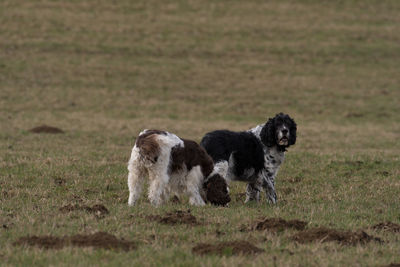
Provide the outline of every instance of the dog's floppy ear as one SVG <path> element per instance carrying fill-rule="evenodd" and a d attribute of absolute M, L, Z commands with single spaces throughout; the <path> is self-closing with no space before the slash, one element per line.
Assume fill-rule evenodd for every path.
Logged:
<path fill-rule="evenodd" d="M 287 118 L 290 134 L 289 141 L 289 145 L 294 145 L 296 142 L 297 129 L 297 125 L 293 119 L 289 116 L 287 114 Z"/>
<path fill-rule="evenodd" d="M 274 123 L 275 118 L 269 118 L 269 119 L 265 125 L 263 127 L 260 133 L 260 136 L 261 140 L 264 144 L 265 145 L 269 147 L 276 145 L 276 139 L 275 134 L 276 130 L 275 127 L 275 121 Z"/>
<path fill-rule="evenodd" d="M 206 180 L 203 184 L 203 189 L 206 190 L 209 188 L 210 184 L 210 179 L 206 179 Z"/>

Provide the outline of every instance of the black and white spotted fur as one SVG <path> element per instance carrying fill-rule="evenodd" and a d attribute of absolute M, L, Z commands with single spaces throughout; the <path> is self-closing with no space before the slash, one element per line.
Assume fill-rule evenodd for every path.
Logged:
<path fill-rule="evenodd" d="M 259 125 L 247 131 L 241 132 L 235 132 L 227 130 L 217 130 L 206 134 L 203 138 L 200 144 L 212 158 L 215 164 L 214 169 L 229 182 L 235 180 L 247 182 L 246 197 L 246 202 L 253 200 L 259 201 L 259 193 L 263 188 L 270 202 L 276 203 L 277 199 L 275 188 L 275 179 L 280 166 L 284 160 L 286 148 L 295 144 L 297 127 L 295 121 L 286 114 L 280 113 L 273 118 L 271 118 L 264 124 Z"/>

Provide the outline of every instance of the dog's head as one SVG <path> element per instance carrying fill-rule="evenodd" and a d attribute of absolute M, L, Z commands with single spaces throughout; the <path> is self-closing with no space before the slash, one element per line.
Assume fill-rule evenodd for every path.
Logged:
<path fill-rule="evenodd" d="M 226 182 L 224 178 L 218 174 L 213 174 L 204 184 L 204 189 L 206 193 L 206 200 L 214 205 L 217 205 L 224 206 L 229 203 L 231 199 L 229 195 L 229 190 Z"/>
<path fill-rule="evenodd" d="M 294 120 L 287 114 L 279 113 L 274 118 L 270 118 L 264 126 L 261 131 L 260 136 L 262 141 L 266 146 L 271 147 L 276 145 L 281 151 L 285 151 L 287 147 L 295 144 L 296 140 L 296 136 L 297 126 Z"/>

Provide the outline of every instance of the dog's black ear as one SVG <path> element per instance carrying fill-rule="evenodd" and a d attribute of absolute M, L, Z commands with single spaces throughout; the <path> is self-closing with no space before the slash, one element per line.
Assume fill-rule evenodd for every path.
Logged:
<path fill-rule="evenodd" d="M 289 146 L 292 145 L 294 145 L 296 143 L 297 131 L 297 125 L 293 119 L 287 115 L 287 119 L 289 127 L 290 134 L 289 141 Z"/>
<path fill-rule="evenodd" d="M 267 122 L 263 127 L 260 133 L 260 137 L 263 144 L 269 147 L 276 145 L 276 140 L 275 133 L 276 131 L 275 126 L 275 121 L 274 123 L 275 118 L 269 118 L 269 119 Z"/>

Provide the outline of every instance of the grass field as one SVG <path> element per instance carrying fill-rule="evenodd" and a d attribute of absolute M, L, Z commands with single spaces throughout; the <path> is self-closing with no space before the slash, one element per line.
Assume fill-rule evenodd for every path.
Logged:
<path fill-rule="evenodd" d="M 400 2 L 396 0 L 334 1 L 323 0 L 279 1 L 119 1 L 1 0 L 0 8 L 0 265 L 53 265 L 236 266 L 381 266 L 400 262 L 400 232 L 382 231 L 370 227 L 382 222 L 400 223 Z M 245 184 L 233 183 L 231 189 L 232 201 L 228 207 L 190 207 L 186 201 L 168 204 L 158 209 L 151 207 L 144 194 L 137 206 L 129 209 L 126 165 L 137 134 L 144 128 L 164 129 L 197 141 L 208 131 L 218 129 L 245 130 L 263 122 L 281 111 L 290 114 L 298 124 L 298 143 L 290 148 L 277 179 L 278 204 L 257 203 L 243 204 Z M 322 227 L 355 231 L 362 229 L 368 234 L 385 241 L 343 246 L 335 242 L 317 242 L 302 244 L 291 240 L 298 230 L 266 231 L 240 231 L 260 218 L 296 219 L 308 222 L 307 228 Z M 94 233 L 99 230 L 136 243 L 136 249 L 126 251 L 67 246 L 60 249 L 47 249 L 14 244 L 20 237 L 47 235 L 59 237 Z M 248 242 L 265 251 L 256 255 L 235 255 L 229 248 L 218 254 L 197 255 L 191 251 L 198 244 L 239 240 Z M 163 225 L 153 218 L 188 208 L 200 224 Z M 59 209 L 70 204 L 91 207 L 96 204 L 106 206 L 108 214 L 94 213 L 87 209 L 64 212 Z M 35 134 L 27 130 L 43 124 L 61 128 L 65 134 Z"/>

